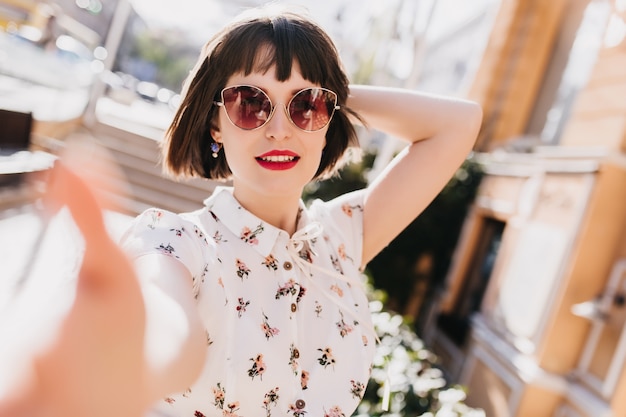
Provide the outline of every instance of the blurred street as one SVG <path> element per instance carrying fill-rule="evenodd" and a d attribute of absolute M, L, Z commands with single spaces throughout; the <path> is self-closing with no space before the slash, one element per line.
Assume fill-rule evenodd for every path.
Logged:
<path fill-rule="evenodd" d="M 177 184 L 170 180 L 162 178 L 158 164 L 158 143 L 173 114 L 170 108 L 160 103 L 149 102 L 128 90 L 124 99 L 97 96 L 94 106 L 94 122 L 88 126 L 80 122 L 88 106 L 97 73 L 89 70 L 90 62 L 63 60 L 22 40 L 0 32 L 0 108 L 20 112 L 32 112 L 35 122 L 32 139 L 37 148 L 57 154 L 67 143 L 73 142 L 95 147 L 114 161 L 121 173 L 114 186 L 125 192 L 110 196 L 118 210 L 107 212 L 106 220 L 112 236 L 117 239 L 133 217 L 148 207 L 159 206 L 175 211 L 184 211 L 197 208 L 213 189 L 213 184 L 199 181 Z M 46 222 L 39 206 L 38 197 L 41 185 L 33 175 L 25 175 L 20 185 L 0 186 L 0 276 L 0 312 L 5 310 L 9 303 L 14 303 L 15 285 L 23 277 L 30 277 L 38 282 L 34 286 L 29 280 L 24 290 L 30 305 L 39 305 L 45 300 L 36 297 L 49 297 L 55 287 L 63 293 L 63 289 L 72 279 L 80 262 L 81 240 L 67 214 L 62 213 Z M 10 161 L 6 156 L 3 163 L 17 162 L 17 158 L 27 159 L 28 154 L 21 154 Z M 62 127 L 62 137 L 55 134 Z"/>
<path fill-rule="evenodd" d="M 0 75 L 0 107 L 20 111 L 32 111 L 34 115 L 42 120 L 66 120 L 81 116 L 88 99 L 88 88 L 68 90 L 60 90 L 56 88 L 35 84 L 29 81 L 24 80 L 4 75 Z"/>
<path fill-rule="evenodd" d="M 626 415 L 626 298 L 626 72 L 626 2 L 619 0 L 553 0 L 544 2 L 521 0 L 349 0 L 316 2 L 277 0 L 306 6 L 336 42 L 350 80 L 356 84 L 392 86 L 475 101 L 482 106 L 483 119 L 478 138 L 466 160 L 437 197 L 404 232 L 368 264 L 366 272 L 386 309 L 407 322 L 429 350 L 446 380 L 463 388 L 462 399 L 490 416 L 589 417 Z M 134 217 L 150 206 L 178 212 L 197 209 L 217 184 L 200 180 L 177 182 L 163 176 L 159 164 L 159 142 L 180 101 L 179 90 L 205 39 L 244 7 L 261 4 L 264 0 L 89 0 L 0 0 L 0 108 L 33 114 L 29 152 L 52 158 L 79 143 L 87 179 L 102 180 L 101 161 L 114 160 L 116 172 L 105 177 L 112 188 L 104 190 L 113 207 L 104 214 L 109 233 L 116 240 Z M 35 174 L 0 182 L 0 329 L 25 342 L 46 332 L 45 323 L 54 323 L 71 302 L 74 279 L 80 264 L 83 241 L 65 210 L 48 220 L 41 212 L 39 198 L 44 186 Z M 367 158 L 339 180 L 314 184 L 324 198 L 347 184 L 369 184 L 407 143 L 380 132 L 362 129 L 358 138 Z M 400 349 L 391 353 L 390 365 L 407 373 L 398 395 L 392 395 L 393 416 L 440 415 L 435 409 L 419 409 L 424 400 L 439 402 L 441 386 L 420 389 L 420 372 L 404 364 L 422 365 L 423 359 Z M 446 416 L 467 417 L 474 414 L 448 410 Z M 28 152 L 1 161 L 20 162 Z M 0 342 L 0 358 L 9 356 Z M 0 371 L 0 395 L 6 381 Z"/>

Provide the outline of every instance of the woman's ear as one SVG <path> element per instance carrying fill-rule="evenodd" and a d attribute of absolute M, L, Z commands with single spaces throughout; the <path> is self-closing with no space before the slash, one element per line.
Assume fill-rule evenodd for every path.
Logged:
<path fill-rule="evenodd" d="M 210 126 L 210 132 L 211 136 L 215 142 L 220 143 L 221 141 L 221 133 L 219 128 L 215 122 L 212 122 Z"/>

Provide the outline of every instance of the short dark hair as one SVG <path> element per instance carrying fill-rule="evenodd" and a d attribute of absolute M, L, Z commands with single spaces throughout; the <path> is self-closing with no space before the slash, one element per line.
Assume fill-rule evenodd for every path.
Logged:
<path fill-rule="evenodd" d="M 232 176 L 223 151 L 216 158 L 212 157 L 211 142 L 211 128 L 218 109 L 214 102 L 230 76 L 240 72 L 247 75 L 254 71 L 265 72 L 276 64 L 276 79 L 283 82 L 290 77 L 294 60 L 298 62 L 303 78 L 335 92 L 341 108 L 335 112 L 326 134 L 326 145 L 314 179 L 331 177 L 347 161 L 348 147 L 358 147 L 358 137 L 348 115 L 359 118 L 355 112 L 345 106 L 349 90 L 349 83 L 334 43 L 321 27 L 303 14 L 284 9 L 278 12 L 262 7 L 249 10 L 212 37 L 204 46 L 197 62 L 184 83 L 180 105 L 162 143 L 163 168 L 165 172 L 175 177 L 200 177 L 223 180 Z"/>

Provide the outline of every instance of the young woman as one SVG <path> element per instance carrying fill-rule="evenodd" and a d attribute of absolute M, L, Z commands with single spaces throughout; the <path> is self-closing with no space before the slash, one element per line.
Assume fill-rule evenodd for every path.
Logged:
<path fill-rule="evenodd" d="M 475 103 L 399 89 L 350 85 L 329 35 L 307 17 L 291 12 L 260 8 L 245 13 L 209 40 L 184 86 L 182 102 L 163 143 L 164 168 L 173 176 L 230 179 L 232 186 L 218 188 L 195 213 L 176 214 L 153 208 L 138 216 L 121 241 L 124 254 L 102 236 L 97 204 L 78 176 L 60 166 L 50 196 L 69 205 L 86 237 L 87 248 L 76 304 L 65 323 L 57 344 L 38 357 L 19 397 L 5 406 L 28 403 L 28 398 L 39 398 L 37 408 L 58 416 L 81 410 L 74 415 L 138 415 L 146 408 L 155 416 L 350 416 L 356 408 L 367 386 L 376 340 L 359 271 L 431 202 L 471 150 L 481 121 L 481 110 Z M 332 176 L 342 165 L 348 148 L 359 146 L 353 123 L 360 123 L 407 141 L 408 145 L 368 188 L 305 208 L 300 197 L 307 182 Z M 56 374 L 65 377 L 63 384 L 51 383 Z"/>

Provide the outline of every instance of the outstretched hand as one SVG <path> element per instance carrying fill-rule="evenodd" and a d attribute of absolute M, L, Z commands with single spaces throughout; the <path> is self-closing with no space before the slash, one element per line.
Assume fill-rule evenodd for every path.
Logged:
<path fill-rule="evenodd" d="M 130 262 L 108 235 L 103 219 L 102 206 L 93 189 L 79 175 L 60 160 L 52 170 L 44 199 L 45 207 L 53 212 L 66 205 L 85 240 L 85 252 L 77 283 L 75 300 L 51 342 L 37 350 L 15 393 L 4 398 L 0 392 L 0 416 L 82 416 L 140 416 L 150 401 L 143 393 L 144 381 L 144 345 L 145 311 L 140 287 Z"/>

